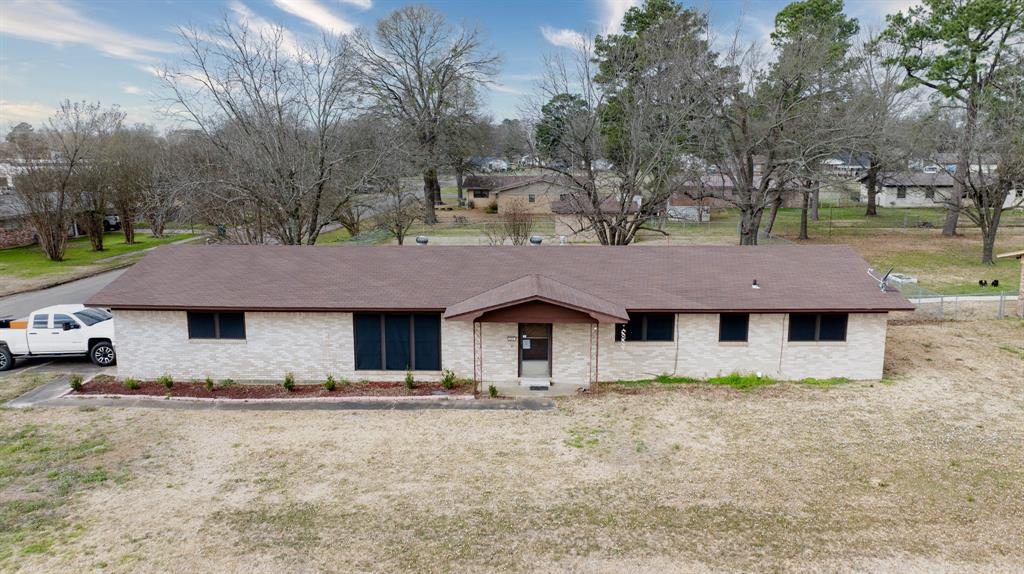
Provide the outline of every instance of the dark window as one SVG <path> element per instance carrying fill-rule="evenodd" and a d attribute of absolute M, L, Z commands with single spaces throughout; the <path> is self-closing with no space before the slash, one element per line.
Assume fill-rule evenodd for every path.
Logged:
<path fill-rule="evenodd" d="M 806 313 L 790 313 L 789 336 L 789 341 L 845 341 L 848 318 L 848 314 L 842 313 L 828 313 L 824 314 Z"/>
<path fill-rule="evenodd" d="M 64 323 L 68 323 L 73 325 L 77 324 L 72 318 L 66 315 L 62 314 L 55 314 L 53 318 L 53 324 L 54 328 L 63 328 Z"/>
<path fill-rule="evenodd" d="M 935 188 L 931 187 L 929 187 L 925 189 L 925 198 L 930 199 L 934 199 L 935 195 Z"/>
<path fill-rule="evenodd" d="M 91 308 L 87 308 L 76 312 L 73 314 L 88 327 L 97 323 L 111 319 L 112 315 L 108 312 L 101 309 Z"/>
<path fill-rule="evenodd" d="M 568 193 L 562 193 L 560 194 L 559 195 L 559 200 L 564 202 L 568 200 L 570 196 Z"/>
<path fill-rule="evenodd" d="M 832 313 L 828 314 L 820 314 L 819 319 L 818 341 L 846 341 L 846 334 L 848 318 L 848 314 L 842 313 Z"/>
<path fill-rule="evenodd" d="M 674 336 L 674 325 L 675 315 L 667 313 L 631 313 L 629 322 L 625 324 L 617 324 L 615 334 L 615 341 L 623 341 L 623 331 L 625 331 L 625 341 L 672 341 Z"/>
<path fill-rule="evenodd" d="M 489 192 L 485 190 L 474 190 L 473 193 L 473 197 L 476 198 L 488 198 L 489 196 Z"/>
<path fill-rule="evenodd" d="M 372 314 L 355 314 L 354 319 L 355 341 L 355 369 L 360 370 L 382 370 L 382 361 L 383 355 L 381 351 L 382 332 L 380 315 Z"/>
<path fill-rule="evenodd" d="M 897 189 L 897 198 L 901 198 L 902 199 L 907 197 L 907 190 L 906 186 L 898 186 Z"/>
<path fill-rule="evenodd" d="M 189 339 L 245 339 L 244 313 L 232 312 L 188 312 L 187 316 Z"/>
<path fill-rule="evenodd" d="M 535 203 L 536 199 L 536 195 L 534 194 L 528 194 L 528 202 L 531 203 Z"/>
<path fill-rule="evenodd" d="M 35 315 L 33 319 L 33 328 L 38 329 L 46 329 L 48 326 L 48 322 L 49 316 L 45 314 L 40 315 Z"/>
<path fill-rule="evenodd" d="M 355 365 L 357 370 L 440 370 L 440 316 L 435 314 L 372 314 L 360 313 L 354 315 L 355 345 Z"/>
<path fill-rule="evenodd" d="M 748 341 L 749 314 L 720 314 L 720 329 L 719 340 L 723 342 L 744 342 Z"/>

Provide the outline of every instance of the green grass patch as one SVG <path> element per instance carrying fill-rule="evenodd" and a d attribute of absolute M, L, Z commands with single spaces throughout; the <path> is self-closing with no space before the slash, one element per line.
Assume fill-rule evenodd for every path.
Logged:
<path fill-rule="evenodd" d="M 798 383 L 823 387 L 845 384 L 850 382 L 850 379 L 843 377 L 834 377 L 832 378 L 823 379 L 813 378 L 805 378 L 798 381 Z"/>
<path fill-rule="evenodd" d="M 669 374 L 662 374 L 650 379 L 626 380 L 617 380 L 605 384 L 617 385 L 629 387 L 634 387 L 647 386 L 656 384 L 663 385 L 692 384 L 702 382 L 698 379 L 688 377 L 668 375 Z"/>
<path fill-rule="evenodd" d="M 1005 345 L 998 348 L 1009 353 L 1021 359 L 1024 359 L 1024 348 Z"/>
<path fill-rule="evenodd" d="M 143 233 L 137 234 L 135 244 L 125 244 L 123 233 L 113 232 L 104 235 L 104 251 L 92 251 L 88 238 L 78 238 L 70 240 L 65 251 L 64 261 L 49 261 L 37 245 L 0 250 L 0 275 L 8 275 L 21 278 L 32 278 L 65 272 L 77 267 L 93 265 L 102 266 L 109 265 L 98 260 L 134 252 L 188 238 L 191 234 L 170 234 L 158 239 Z M 117 261 L 108 264 L 116 265 Z"/>
<path fill-rule="evenodd" d="M 727 385 L 739 390 L 748 390 L 757 387 L 769 385 L 776 383 L 777 381 L 769 377 L 764 376 L 758 377 L 752 374 L 743 375 L 738 373 L 733 373 L 728 375 L 709 378 L 706 382 L 713 385 Z"/>
<path fill-rule="evenodd" d="M 33 425 L 25 425 L 18 428 L 0 430 L 0 570 L 5 570 L 17 556 L 49 553 L 57 540 L 66 540 L 75 537 L 75 528 L 67 518 L 67 508 L 72 496 L 81 491 L 112 480 L 108 470 L 99 462 L 108 449 L 104 435 L 94 429 L 73 430 L 64 428 L 59 431 Z"/>
<path fill-rule="evenodd" d="M 591 427 L 578 426 L 569 429 L 569 437 L 563 441 L 566 446 L 579 449 L 594 447 L 598 445 L 599 441 L 598 437 L 602 431 Z"/>

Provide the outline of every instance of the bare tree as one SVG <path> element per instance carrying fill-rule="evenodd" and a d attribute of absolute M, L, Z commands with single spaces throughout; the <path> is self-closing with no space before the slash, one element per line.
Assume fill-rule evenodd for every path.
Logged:
<path fill-rule="evenodd" d="M 212 215 L 239 228 L 232 231 L 240 241 L 263 242 L 266 236 L 283 244 L 314 244 L 347 192 L 359 186 L 338 181 L 351 157 L 342 151 L 355 104 L 356 71 L 348 41 L 324 36 L 315 44 L 299 45 L 280 26 L 253 28 L 247 22 L 233 23 L 226 19 L 217 29 L 208 32 L 192 28 L 179 29 L 187 53 L 180 67 L 164 69 L 162 77 L 170 98 L 170 109 L 193 125 L 207 142 L 209 151 L 218 155 L 220 166 L 208 171 L 202 189 L 219 208 Z"/>
<path fill-rule="evenodd" d="M 701 78 L 714 64 L 715 55 L 710 49 L 707 19 L 703 14 L 664 2 L 650 2 L 643 7 L 630 9 L 624 18 L 624 34 L 597 38 L 592 55 L 590 45 L 580 46 L 573 60 L 548 59 L 542 94 L 546 101 L 536 122 L 536 141 L 542 152 L 567 163 L 550 162 L 546 168 L 561 175 L 554 183 L 569 189 L 562 207 L 571 213 L 567 223 L 573 232 L 591 231 L 602 245 L 625 245 L 633 242 L 640 230 L 649 228 L 665 211 L 668 200 L 680 181 L 697 178 L 700 165 L 689 158 L 696 147 L 694 123 L 704 116 Z M 594 168 L 597 159 L 610 161 L 612 169 L 603 171 Z"/>
<path fill-rule="evenodd" d="M 1000 90 L 987 92 L 977 106 L 976 132 L 966 156 L 971 160 L 963 170 L 959 167 L 950 174 L 963 194 L 959 198 L 955 192 L 949 196 L 936 194 L 936 201 L 951 209 L 956 209 L 978 226 L 982 236 L 982 264 L 993 264 L 994 249 L 1003 213 L 1024 206 L 1024 197 L 1010 193 L 1024 189 L 1024 58 L 1009 63 L 1000 76 Z M 947 118 L 930 123 L 940 131 L 928 133 L 925 139 L 935 152 L 951 148 L 959 150 L 963 138 L 959 128 L 963 120 Z"/>
<path fill-rule="evenodd" d="M 519 198 L 508 203 L 503 210 L 502 215 L 503 219 L 502 223 L 503 235 L 509 238 L 514 246 L 526 245 L 532 233 L 535 226 L 535 220 L 534 215 Z"/>
<path fill-rule="evenodd" d="M 382 191 L 382 200 L 379 213 L 376 215 L 377 227 L 386 231 L 395 238 L 398 244 L 402 246 L 410 228 L 418 221 L 423 219 L 424 210 L 423 205 L 417 197 L 415 191 L 404 186 L 398 178 L 388 178 L 389 180 Z"/>
<path fill-rule="evenodd" d="M 440 200 L 438 168 L 441 163 L 439 140 L 445 125 L 474 93 L 477 86 L 487 82 L 496 70 L 498 58 L 485 50 L 478 32 L 473 29 L 453 28 L 437 10 L 422 5 L 409 5 L 395 10 L 378 22 L 374 35 L 363 28 L 354 35 L 353 41 L 356 51 L 362 89 L 385 114 L 404 125 L 414 135 L 422 168 L 425 223 L 436 223 L 434 204 Z"/>
<path fill-rule="evenodd" d="M 101 134 L 109 133 L 123 121 L 123 113 L 116 107 L 105 109 L 98 103 L 76 102 L 64 100 L 49 121 L 44 133 L 50 159 L 39 159 L 40 150 L 35 147 L 18 151 L 22 170 L 15 178 L 15 193 L 26 212 L 39 240 L 41 248 L 50 260 L 58 261 L 63 259 L 68 233 L 82 204 L 79 197 L 82 183 L 81 178 L 84 166 L 100 162 Z"/>

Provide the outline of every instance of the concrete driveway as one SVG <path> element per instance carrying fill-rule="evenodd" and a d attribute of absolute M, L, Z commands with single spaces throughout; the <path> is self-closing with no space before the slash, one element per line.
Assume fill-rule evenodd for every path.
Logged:
<path fill-rule="evenodd" d="M 86 358 L 40 358 L 34 357 L 32 358 L 18 358 L 13 369 L 8 371 L 0 372 L 0 380 L 8 377 L 12 377 L 26 373 L 51 374 L 79 374 L 86 378 L 95 374 L 103 374 L 116 375 L 116 367 L 98 367 Z"/>
<path fill-rule="evenodd" d="M 26 318 L 33 310 L 52 305 L 82 303 L 126 271 L 123 268 L 77 280 L 53 287 L 0 298 L 0 317 L 9 316 L 16 319 Z"/>

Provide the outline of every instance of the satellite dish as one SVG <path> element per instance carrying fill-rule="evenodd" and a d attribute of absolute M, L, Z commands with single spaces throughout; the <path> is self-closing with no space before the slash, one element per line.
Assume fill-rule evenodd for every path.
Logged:
<path fill-rule="evenodd" d="M 878 282 L 880 291 L 885 292 L 887 288 L 888 281 L 895 267 L 891 267 L 888 272 L 887 271 L 883 277 L 877 277 L 873 272 L 874 270 L 869 268 L 868 275 L 870 276 Z"/>

